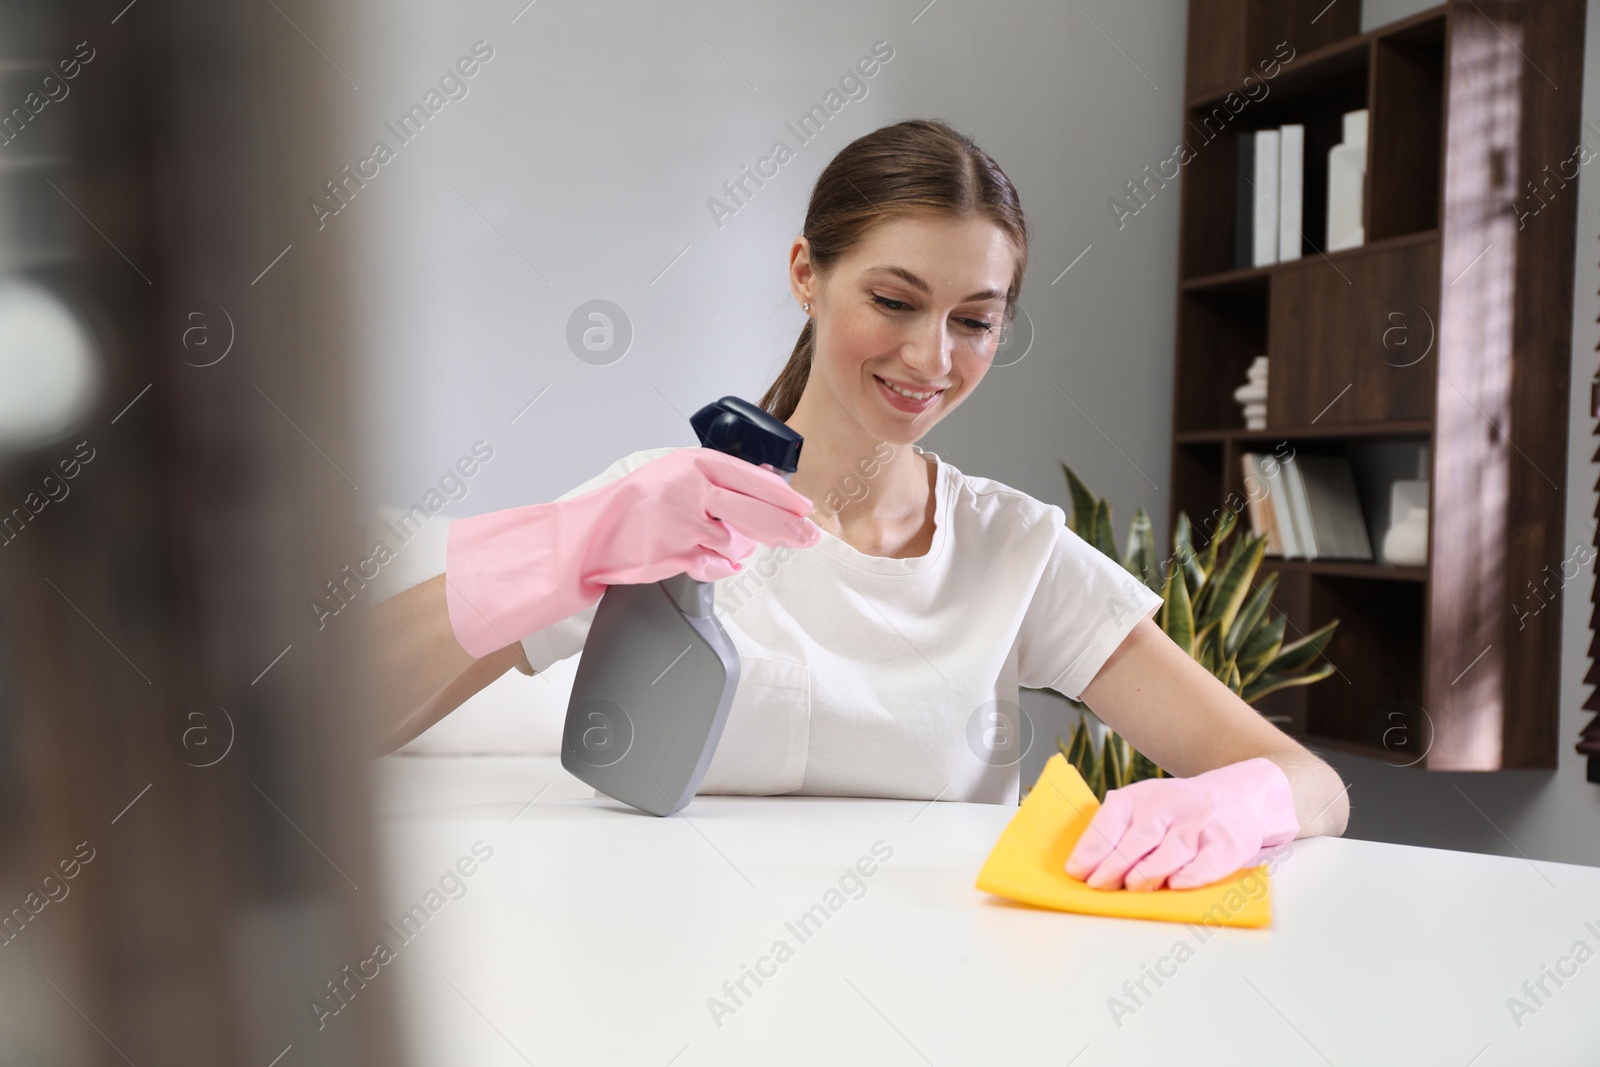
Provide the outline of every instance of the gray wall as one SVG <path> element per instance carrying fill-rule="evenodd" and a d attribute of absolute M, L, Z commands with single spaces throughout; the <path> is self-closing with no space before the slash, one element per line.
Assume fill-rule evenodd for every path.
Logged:
<path fill-rule="evenodd" d="M 785 360 L 804 319 L 787 292 L 786 261 L 813 179 L 839 146 L 903 117 L 941 117 L 976 138 L 1017 184 L 1032 227 L 1032 261 L 1021 301 L 1035 334 L 1025 359 L 991 371 L 978 391 L 921 442 L 959 466 L 1065 505 L 1064 460 L 1113 503 L 1119 532 L 1139 505 L 1165 527 L 1178 210 L 1176 182 L 1119 228 L 1106 202 L 1180 140 L 1186 6 L 1179 2 L 937 5 L 662 3 L 584 5 L 493 3 L 379 5 L 369 0 L 354 10 L 341 37 L 306 48 L 305 76 L 319 79 L 349 132 L 350 154 L 305 177 L 308 198 L 385 131 L 478 38 L 490 42 L 496 55 L 341 211 L 303 241 L 308 255 L 344 241 L 356 263 L 366 337 L 360 351 L 361 507 L 416 501 L 476 439 L 497 450 L 451 511 L 464 514 L 550 499 L 632 450 L 693 441 L 686 415 L 725 392 L 756 399 Z M 1426 775 L 1330 754 L 1352 784 L 1353 835 L 1513 854 L 1515 849 L 1457 792 L 1456 784 L 1528 855 L 1600 864 L 1600 787 L 1585 784 L 1575 756 L 1554 774 Z M 578 360 L 564 336 L 575 308 L 596 298 L 621 306 L 635 332 L 626 356 L 604 367 Z M 784 127 L 835 88 L 842 74 L 882 39 L 894 55 L 808 144 Z M 782 138 L 796 154 L 734 215 L 715 224 L 706 201 Z M 1578 730 L 1588 587 L 1569 586 L 1564 745 Z M 1590 375 L 1595 277 L 1592 240 L 1580 242 L 1575 383 Z M 1574 419 L 1572 542 L 1592 510 L 1587 419 Z M 1072 719 L 1050 694 L 1027 694 L 1044 741 L 1029 760 L 1035 769 Z M 1593 174 L 1583 176 L 1584 218 L 1593 217 Z"/>

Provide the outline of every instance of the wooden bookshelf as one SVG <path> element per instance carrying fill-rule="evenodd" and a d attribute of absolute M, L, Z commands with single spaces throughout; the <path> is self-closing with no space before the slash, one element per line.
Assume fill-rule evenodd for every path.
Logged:
<path fill-rule="evenodd" d="M 1577 185 L 1568 159 L 1579 142 L 1584 6 L 1579 0 L 1514 3 L 1450 2 L 1362 34 L 1359 3 L 1322 1 L 1190 0 L 1184 129 L 1191 152 L 1182 169 L 1170 513 L 1187 512 L 1202 544 L 1223 509 L 1236 510 L 1248 529 L 1240 456 L 1246 451 L 1343 454 L 1356 466 L 1364 507 L 1389 495 L 1380 458 L 1426 444 L 1431 498 L 1428 564 L 1414 567 L 1366 561 L 1267 559 L 1292 636 L 1341 619 L 1327 655 L 1337 671 L 1326 681 L 1270 695 L 1259 706 L 1308 743 L 1435 770 L 1555 767 L 1559 750 L 1560 595 L 1546 579 L 1537 613 L 1518 613 L 1519 598 L 1564 561 L 1566 439 Z M 1291 122 L 1306 126 L 1302 257 L 1258 269 L 1234 266 L 1237 135 Z M 1327 151 L 1340 140 L 1343 112 L 1369 109 L 1363 246 L 1325 254 Z M 1248 431 L 1233 393 L 1256 355 L 1269 355 L 1267 429 Z M 1368 518 L 1376 554 L 1384 531 Z"/>

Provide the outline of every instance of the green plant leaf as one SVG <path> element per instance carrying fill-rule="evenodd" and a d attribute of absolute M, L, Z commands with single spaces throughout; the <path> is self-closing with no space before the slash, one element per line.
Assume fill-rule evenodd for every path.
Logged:
<path fill-rule="evenodd" d="M 1162 611 L 1162 625 L 1169 638 L 1188 655 L 1194 656 L 1194 621 L 1190 606 L 1187 583 L 1179 567 L 1169 572 L 1164 592 L 1165 605 Z"/>
<path fill-rule="evenodd" d="M 1200 565 L 1207 574 L 1211 573 L 1218 557 L 1220 548 L 1233 532 L 1237 521 L 1237 512 L 1231 510 L 1220 520 L 1205 547 L 1200 553 Z"/>
<path fill-rule="evenodd" d="M 1219 574 L 1214 576 L 1210 583 L 1210 595 L 1203 612 L 1196 620 L 1197 629 L 1204 631 L 1214 626 L 1225 634 L 1250 590 L 1264 552 L 1265 540 L 1248 534 L 1230 553 Z"/>
<path fill-rule="evenodd" d="M 1287 675 L 1272 673 L 1264 673 L 1244 687 L 1241 697 L 1246 703 L 1252 704 L 1266 695 L 1279 689 L 1296 686 L 1308 685 L 1327 677 L 1334 672 L 1334 664 L 1326 663 L 1311 672 L 1295 675 Z"/>
<path fill-rule="evenodd" d="M 1117 737 L 1114 732 L 1107 729 L 1101 749 L 1101 762 L 1103 773 L 1102 784 L 1106 792 L 1123 786 L 1126 773 Z"/>
<path fill-rule="evenodd" d="M 1156 545 L 1152 524 L 1145 510 L 1141 507 L 1137 511 L 1129 530 L 1124 565 L 1133 574 L 1147 587 L 1158 594 L 1162 593 L 1162 580 L 1155 557 Z"/>
<path fill-rule="evenodd" d="M 1070 529 L 1087 541 L 1091 538 L 1089 532 L 1093 526 L 1094 514 L 1098 499 L 1067 464 L 1061 463 L 1068 483 L 1072 509 L 1067 517 Z"/>
<path fill-rule="evenodd" d="M 1085 717 L 1081 715 L 1065 754 L 1068 762 L 1073 765 L 1086 780 L 1089 776 L 1092 760 L 1090 749 L 1090 739 Z"/>
<path fill-rule="evenodd" d="M 1224 649 L 1230 656 L 1237 656 L 1245 642 L 1246 637 L 1254 632 L 1264 619 L 1272 596 L 1276 589 L 1280 576 L 1277 571 L 1271 571 L 1257 584 L 1241 607 L 1227 633 Z"/>
<path fill-rule="evenodd" d="M 1228 677 L 1231 672 L 1232 661 L 1224 657 L 1220 648 L 1221 642 L 1218 631 L 1214 628 L 1207 632 L 1202 640 L 1203 654 L 1202 664 L 1215 676 L 1226 683 Z"/>
<path fill-rule="evenodd" d="M 1206 575 L 1199 565 L 1192 538 L 1193 530 L 1186 513 L 1180 512 L 1175 522 L 1173 540 L 1174 546 L 1173 569 L 1181 569 L 1184 574 L 1191 602 L 1203 587 Z"/>
<path fill-rule="evenodd" d="M 1241 648 L 1236 658 L 1243 681 L 1246 687 L 1264 671 L 1278 653 L 1287 623 L 1286 616 L 1279 614 L 1272 620 L 1256 628 Z"/>
<path fill-rule="evenodd" d="M 1306 669 L 1321 656 L 1339 622 L 1335 619 L 1312 633 L 1282 646 L 1273 660 L 1268 664 L 1267 669 L 1270 673 L 1287 674 Z"/>
<path fill-rule="evenodd" d="M 1114 539 L 1111 520 L 1111 510 L 1108 502 L 1102 499 L 1096 503 L 1091 530 L 1091 535 L 1087 540 L 1111 559 L 1120 563 L 1120 559 Z"/>
<path fill-rule="evenodd" d="M 1104 776 L 1104 767 L 1100 751 L 1094 751 L 1091 756 L 1088 773 L 1084 774 L 1086 782 L 1098 800 L 1103 802 L 1106 792 Z"/>
<path fill-rule="evenodd" d="M 1142 753 L 1133 750 L 1129 773 L 1129 784 L 1151 778 L 1164 776 L 1164 772 L 1152 761 Z"/>

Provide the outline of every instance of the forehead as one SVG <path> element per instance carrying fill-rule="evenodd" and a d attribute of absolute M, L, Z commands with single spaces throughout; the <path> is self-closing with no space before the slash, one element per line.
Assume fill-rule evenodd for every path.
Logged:
<path fill-rule="evenodd" d="M 965 300 L 990 293 L 1002 299 L 1013 278 L 1017 256 L 1009 238 L 995 223 L 983 218 L 951 219 L 932 215 L 887 220 L 872 227 L 845 258 L 851 270 L 888 280 L 897 279 L 917 289 L 921 281 L 933 295 Z"/>

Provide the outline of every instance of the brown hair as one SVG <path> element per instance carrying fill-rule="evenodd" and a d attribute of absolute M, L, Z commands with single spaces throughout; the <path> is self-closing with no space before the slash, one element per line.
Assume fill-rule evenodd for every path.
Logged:
<path fill-rule="evenodd" d="M 1008 235 L 1017 251 L 1017 271 L 1007 292 L 1004 322 L 1012 321 L 1027 259 L 1027 226 L 1015 188 L 999 167 L 974 141 L 940 120 L 912 119 L 881 128 L 850 143 L 829 162 L 815 182 L 802 230 L 810 245 L 810 263 L 822 276 L 877 223 L 929 213 L 957 220 L 984 217 Z M 808 318 L 788 361 L 759 403 L 761 408 L 783 421 L 791 416 L 806 385 L 813 357 L 814 320 Z"/>

